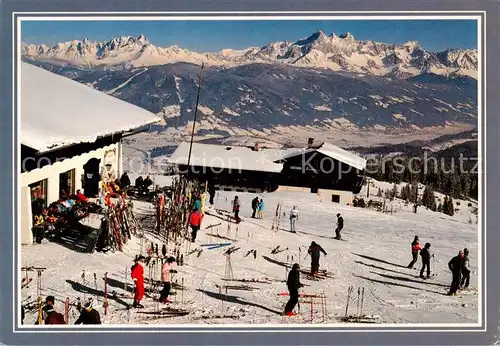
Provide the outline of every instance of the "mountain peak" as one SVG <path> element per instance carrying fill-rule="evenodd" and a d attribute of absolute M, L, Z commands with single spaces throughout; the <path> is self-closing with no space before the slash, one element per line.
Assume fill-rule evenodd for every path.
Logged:
<path fill-rule="evenodd" d="M 419 48 L 420 48 L 420 43 L 421 42 L 413 40 L 415 41 L 408 41 L 404 43 L 403 44 L 404 47 L 408 49 L 413 50 Z"/>
<path fill-rule="evenodd" d="M 308 37 L 304 39 L 302 39 L 296 42 L 295 44 L 299 46 L 307 45 L 319 40 L 322 40 L 329 37 L 323 32 L 324 31 L 319 30 L 317 31 Z"/>
<path fill-rule="evenodd" d="M 353 35 L 349 32 L 346 33 L 341 35 L 340 34 L 339 38 L 349 40 L 353 40 L 355 39 Z"/>
<path fill-rule="evenodd" d="M 145 43 L 149 43 L 148 39 L 146 38 L 144 34 L 141 33 L 137 38 L 138 41 Z"/>

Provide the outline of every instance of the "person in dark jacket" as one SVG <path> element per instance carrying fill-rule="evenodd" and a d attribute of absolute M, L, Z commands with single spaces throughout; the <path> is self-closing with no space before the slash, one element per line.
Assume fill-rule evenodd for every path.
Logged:
<path fill-rule="evenodd" d="M 128 172 L 124 172 L 119 181 L 119 186 L 122 188 L 130 186 L 131 182 L 130 183 L 130 179 L 127 173 Z"/>
<path fill-rule="evenodd" d="M 82 324 L 86 325 L 97 324 L 101 324 L 100 316 L 99 312 L 92 307 L 92 302 L 90 299 L 85 305 L 85 307 L 81 310 L 80 315 L 75 324 Z"/>
<path fill-rule="evenodd" d="M 469 256 L 469 251 L 466 247 L 463 251 L 464 253 L 464 257 L 461 270 L 462 278 L 460 285 L 460 289 L 466 289 L 469 287 L 470 279 L 470 270 L 468 254 Z"/>
<path fill-rule="evenodd" d="M 147 176 L 145 180 L 144 178 L 143 186 L 144 192 L 148 192 L 149 188 L 149 187 L 153 185 L 153 181 L 151 180 L 149 176 Z"/>
<path fill-rule="evenodd" d="M 341 230 L 342 230 L 344 226 L 344 222 L 343 218 L 339 212 L 337 215 L 337 227 L 335 231 L 336 236 L 335 237 L 334 239 L 341 240 Z"/>
<path fill-rule="evenodd" d="M 407 267 L 407 268 L 412 269 L 418 259 L 418 255 L 419 251 L 421 248 L 419 241 L 419 237 L 417 236 L 415 236 L 414 240 L 411 244 L 412 258 L 412 260 Z"/>
<path fill-rule="evenodd" d="M 233 207 L 234 217 L 237 223 L 239 223 L 241 220 L 239 216 L 240 204 L 240 202 L 238 196 L 235 196 L 233 203 Z"/>
<path fill-rule="evenodd" d="M 284 314 L 288 316 L 295 316 L 293 310 L 298 302 L 299 296 L 298 289 L 304 286 L 300 282 L 300 267 L 298 263 L 295 263 L 290 271 L 288 275 L 287 283 L 287 287 L 289 292 L 289 300 L 286 305 L 284 310 Z"/>
<path fill-rule="evenodd" d="M 456 295 L 456 293 L 460 286 L 461 272 L 463 267 L 464 255 L 464 251 L 460 250 L 458 255 L 452 258 L 448 264 L 450 271 L 452 271 L 452 281 L 448 295 Z"/>
<path fill-rule="evenodd" d="M 425 277 L 429 278 L 430 276 L 430 260 L 431 256 L 430 249 L 431 244 L 430 243 L 426 243 L 424 247 L 420 252 L 420 255 L 422 259 L 422 267 L 420 273 L 420 278 L 424 278 L 423 274 L 425 269 L 427 269 L 427 276 Z"/>
<path fill-rule="evenodd" d="M 253 212 L 251 217 L 254 218 L 256 217 L 256 213 L 259 206 L 259 199 L 260 198 L 256 197 L 252 200 L 252 208 Z"/>
<path fill-rule="evenodd" d="M 311 275 L 316 276 L 318 275 L 319 267 L 320 252 L 321 252 L 326 256 L 327 254 L 325 250 L 319 245 L 313 241 L 310 246 L 308 250 L 308 253 L 311 257 Z"/>
<path fill-rule="evenodd" d="M 210 184 L 208 189 L 209 197 L 209 202 L 210 206 L 213 206 L 214 204 L 214 200 L 216 192 L 216 191 L 213 185 Z"/>
<path fill-rule="evenodd" d="M 135 183 L 135 188 L 136 188 L 140 191 L 142 190 L 144 181 L 142 177 L 143 176 L 138 176 L 140 177 L 136 178 Z"/>

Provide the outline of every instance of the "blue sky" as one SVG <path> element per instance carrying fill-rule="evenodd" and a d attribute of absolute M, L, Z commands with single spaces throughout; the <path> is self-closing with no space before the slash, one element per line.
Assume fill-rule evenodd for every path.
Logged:
<path fill-rule="evenodd" d="M 87 38 L 91 40 L 103 41 L 118 36 L 137 36 L 142 33 L 155 45 L 161 47 L 176 45 L 198 52 L 214 52 L 225 48 L 240 49 L 252 46 L 263 46 L 270 42 L 286 40 L 295 41 L 304 38 L 321 29 L 325 34 L 351 32 L 356 39 L 367 40 L 398 44 L 411 40 L 419 41 L 424 49 L 431 51 L 442 51 L 449 48 L 477 48 L 477 26 L 475 20 L 309 20 L 280 20 L 254 21 L 52 21 L 22 22 L 22 42 L 38 44 L 44 43 L 50 45 L 64 41 Z"/>

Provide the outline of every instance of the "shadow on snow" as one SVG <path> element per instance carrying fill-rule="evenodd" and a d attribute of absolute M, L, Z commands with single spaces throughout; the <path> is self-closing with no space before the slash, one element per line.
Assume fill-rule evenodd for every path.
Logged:
<path fill-rule="evenodd" d="M 222 295 L 217 292 L 212 292 L 200 289 L 197 289 L 198 291 L 203 293 L 207 295 L 212 298 L 229 302 L 229 303 L 233 303 L 237 304 L 257 307 L 259 308 L 275 314 L 282 315 L 282 312 L 270 309 L 264 306 L 257 304 L 241 300 L 241 298 L 236 296 L 228 295 L 227 296 L 227 300 L 225 295 Z"/>

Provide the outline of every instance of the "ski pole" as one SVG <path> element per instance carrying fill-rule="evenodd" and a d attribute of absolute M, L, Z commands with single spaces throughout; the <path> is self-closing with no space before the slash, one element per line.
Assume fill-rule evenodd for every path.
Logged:
<path fill-rule="evenodd" d="M 69 297 L 67 297 L 65 303 L 65 318 L 66 324 L 69 324 L 69 304 L 70 302 Z"/>
<path fill-rule="evenodd" d="M 353 289 L 353 286 L 349 286 L 348 289 L 347 299 L 346 308 L 345 317 L 347 317 L 349 304 L 350 296 Z"/>
<path fill-rule="evenodd" d="M 360 298 L 360 289 L 358 286 L 358 290 L 357 294 L 358 292 L 357 303 L 357 315 L 359 318 L 359 314 Z"/>
<path fill-rule="evenodd" d="M 313 300 L 314 300 L 311 296 L 310 300 L 311 298 L 310 302 L 311 314 L 311 324 L 313 321 Z"/>
<path fill-rule="evenodd" d="M 83 286 L 86 286 L 85 271 L 84 269 L 82 272 L 82 276 Z M 86 294 L 84 290 L 84 303 L 86 300 Z"/>
<path fill-rule="evenodd" d="M 364 297 L 364 293 L 365 289 L 363 286 L 362 291 L 361 306 L 361 311 L 360 315 L 363 316 L 363 311 Z"/>
<path fill-rule="evenodd" d="M 94 282 L 96 293 L 95 292 L 96 297 L 96 301 L 99 301 L 98 288 L 97 281 L 97 277 L 95 271 L 94 274 Z"/>
<path fill-rule="evenodd" d="M 105 283 L 104 294 L 104 315 L 107 315 L 108 304 L 107 297 L 107 275 L 108 273 L 106 271 L 104 279 Z"/>
<path fill-rule="evenodd" d="M 127 274 L 128 268 L 127 265 L 125 269 L 124 280 L 125 278 L 124 283 L 124 289 L 127 293 L 128 292 L 127 285 Z"/>

